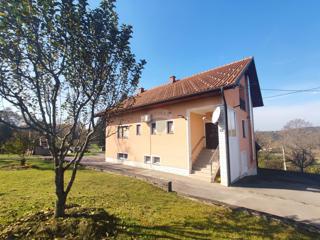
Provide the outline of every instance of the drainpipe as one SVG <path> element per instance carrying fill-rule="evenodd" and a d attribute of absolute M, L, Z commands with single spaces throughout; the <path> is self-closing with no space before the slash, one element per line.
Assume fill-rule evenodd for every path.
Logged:
<path fill-rule="evenodd" d="M 221 93 L 223 101 L 224 110 L 225 128 L 225 137 L 226 153 L 226 157 L 227 163 L 226 161 L 227 169 L 227 186 L 230 186 L 231 184 L 231 180 L 230 163 L 230 157 L 229 140 L 228 123 L 228 114 L 227 110 L 228 110 L 226 101 L 224 93 L 224 89 L 222 86 L 221 91 Z"/>

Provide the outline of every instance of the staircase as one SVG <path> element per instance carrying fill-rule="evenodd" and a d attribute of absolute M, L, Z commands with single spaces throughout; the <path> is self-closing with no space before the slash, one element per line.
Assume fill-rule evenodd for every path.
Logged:
<path fill-rule="evenodd" d="M 220 167 L 219 162 L 219 156 L 218 151 L 219 153 L 219 148 L 215 149 L 206 149 L 204 148 L 200 153 L 192 167 L 192 172 L 191 177 L 196 179 L 205 181 L 210 182 L 214 182 L 214 180 L 218 172 Z"/>

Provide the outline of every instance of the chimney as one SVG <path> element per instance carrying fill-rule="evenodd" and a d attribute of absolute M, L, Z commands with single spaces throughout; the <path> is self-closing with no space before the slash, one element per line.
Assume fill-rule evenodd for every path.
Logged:
<path fill-rule="evenodd" d="M 141 93 L 145 92 L 145 89 L 142 87 L 141 87 L 137 89 L 137 94 L 141 94 Z"/>
<path fill-rule="evenodd" d="M 175 76 L 170 76 L 169 79 L 169 83 L 173 83 L 177 81 Z"/>

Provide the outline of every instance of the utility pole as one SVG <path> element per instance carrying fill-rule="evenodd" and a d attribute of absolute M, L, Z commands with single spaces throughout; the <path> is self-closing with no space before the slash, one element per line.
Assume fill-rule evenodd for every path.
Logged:
<path fill-rule="evenodd" d="M 287 171 L 286 161 L 285 156 L 285 151 L 283 145 L 282 146 L 282 151 L 283 163 L 284 171 Z"/>

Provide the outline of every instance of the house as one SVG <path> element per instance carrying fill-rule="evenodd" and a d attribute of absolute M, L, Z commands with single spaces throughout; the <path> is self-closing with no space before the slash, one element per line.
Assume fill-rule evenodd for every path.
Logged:
<path fill-rule="evenodd" d="M 37 141 L 37 145 L 35 146 L 33 151 L 33 155 L 38 155 L 49 156 L 50 154 L 49 146 L 48 144 L 48 140 L 44 137 L 39 137 L 39 141 Z"/>
<path fill-rule="evenodd" d="M 168 83 L 148 90 L 140 89 L 132 106 L 121 114 L 114 118 L 105 131 L 109 136 L 106 140 L 106 149 L 105 156 L 107 162 L 113 162 L 193 177 L 212 182 L 220 175 L 221 184 L 227 186 L 241 178 L 248 175 L 255 175 L 257 171 L 253 115 L 253 108 L 263 106 L 263 102 L 255 66 L 254 59 L 250 57 L 178 80 L 175 76 L 170 77 Z"/>

